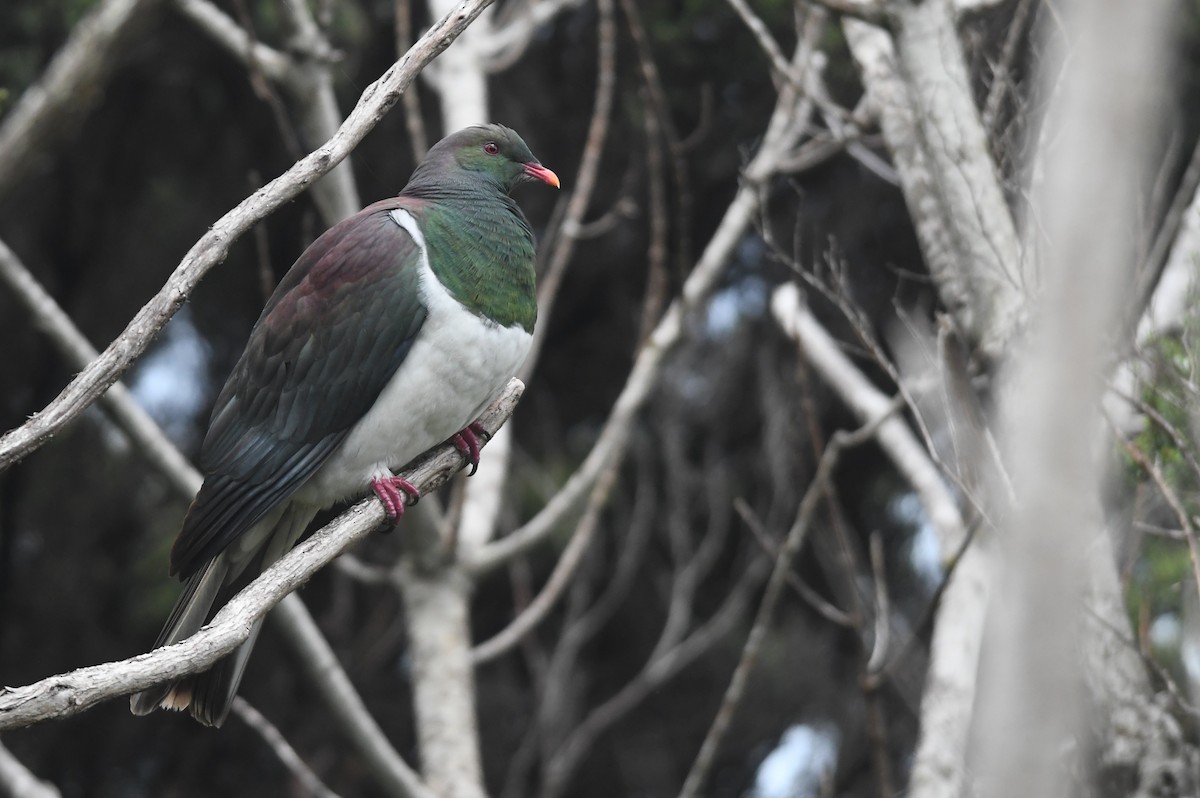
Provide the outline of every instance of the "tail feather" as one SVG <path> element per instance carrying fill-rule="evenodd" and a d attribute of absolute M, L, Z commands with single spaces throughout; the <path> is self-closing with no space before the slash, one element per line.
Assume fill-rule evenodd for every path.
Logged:
<path fill-rule="evenodd" d="M 218 557 L 207 564 L 186 580 L 183 591 L 175 603 L 170 614 L 153 647 L 158 648 L 175 643 L 193 634 L 201 628 L 210 614 L 211 609 L 224 582 L 228 568 L 223 557 Z M 172 696 L 178 684 L 166 683 L 131 696 L 130 703 L 131 712 L 136 715 L 148 714 L 160 706 L 172 708 L 178 699 Z"/>
<path fill-rule="evenodd" d="M 175 643 L 192 635 L 208 622 L 218 609 L 270 565 L 294 546 L 316 513 L 316 508 L 291 503 L 282 513 L 272 514 L 259 530 L 247 530 L 247 540 L 258 538 L 258 546 L 239 546 L 236 542 L 186 580 L 184 588 L 155 644 L 155 648 Z M 249 637 L 232 653 L 218 662 L 208 671 L 163 684 L 131 696 L 130 707 L 134 715 L 145 715 L 158 708 L 188 710 L 196 720 L 207 726 L 219 727 L 228 715 L 250 655 L 262 625 L 261 620 L 253 625 Z M 235 562 L 232 557 L 241 555 Z"/>

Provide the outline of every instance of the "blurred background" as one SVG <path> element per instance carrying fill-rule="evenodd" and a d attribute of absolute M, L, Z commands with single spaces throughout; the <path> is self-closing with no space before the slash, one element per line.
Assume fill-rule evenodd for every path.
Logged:
<path fill-rule="evenodd" d="M 563 601 L 521 646 L 477 670 L 477 697 L 486 786 L 496 796 L 548 795 L 545 776 L 567 738 L 584 745 L 556 790 L 581 798 L 675 795 L 693 762 L 743 648 L 772 549 L 791 526 L 830 436 L 860 422 L 817 376 L 769 311 L 773 289 L 787 281 L 805 285 L 809 307 L 873 383 L 891 395 L 897 384 L 864 340 L 887 344 L 896 326 L 932 324 L 943 309 L 879 126 L 854 114 L 864 90 L 841 27 L 832 18 L 817 31 L 828 105 L 845 111 L 816 116 L 804 139 L 833 141 L 833 123 L 855 125 L 853 137 L 771 178 L 751 229 L 739 240 L 713 291 L 685 318 L 685 333 L 642 411 L 597 534 Z M 590 207 L 548 320 L 544 349 L 512 422 L 513 450 L 499 534 L 532 517 L 588 454 L 623 387 L 642 341 L 683 283 L 739 188 L 741 172 L 760 145 L 781 85 L 758 41 L 725 0 L 654 0 L 616 14 L 615 97 Z M 0 189 L 0 236 L 100 350 L 118 335 L 213 221 L 315 146 L 275 92 L 167 1 L 148 4 L 106 76 Z M 879 796 L 903 788 L 913 763 L 934 607 L 952 553 L 942 550 L 920 499 L 873 442 L 846 452 L 778 609 L 703 794 L 714 796 Z M 54 439 L 0 474 L 0 684 L 11 686 L 148 650 L 177 593 L 166 558 L 188 503 L 94 406 Z M 3 746 L 64 796 L 309 795 L 238 717 L 216 732 L 172 713 L 134 719 L 121 699 L 73 717 L 4 733 Z M 273 284 L 326 225 L 306 192 L 241 237 L 123 379 L 135 397 L 189 459 L 196 456 L 211 406 Z M 584 149 L 597 79 L 597 5 L 568 2 L 534 32 L 519 58 L 489 78 L 491 118 L 519 130 L 539 159 L 562 177 L 565 193 L 520 189 L 517 198 L 541 238 L 552 238 Z M 1191 570 L 1186 543 L 1146 471 L 1116 447 L 1114 516 L 1133 532 L 1118 553 L 1133 642 L 1186 695 L 1184 588 Z M 301 593 L 367 705 L 400 753 L 417 761 L 403 613 L 396 595 L 331 566 Z M 1002 62 L 1009 87 L 990 120 L 994 155 L 1008 199 L 1018 205 L 1038 43 L 1033 33 L 1053 3 L 1005 0 L 962 17 L 960 37 L 979 105 L 985 106 Z M 276 726 L 332 791 L 348 796 L 383 795 L 353 748 L 330 730 L 326 712 L 275 630 L 267 625 L 240 693 Z M 14 429 L 56 396 L 74 374 L 20 303 L 0 286 L 0 430 Z M 94 0 L 8 0 L 0 6 L 0 125 L 91 9 Z M 388 0 L 318 0 L 313 13 L 338 56 L 330 72 L 342 114 L 396 58 L 395 5 Z M 1151 240 L 1186 177 L 1200 122 L 1200 4 L 1179 2 L 1177 97 L 1158 156 L 1163 164 L 1142 225 Z M 566 522 L 543 546 L 479 583 L 471 605 L 477 642 L 502 629 L 546 580 L 574 527 Z M 364 204 L 398 192 L 414 165 L 412 129 L 397 105 L 352 154 L 352 170 Z M 1195 400 L 1189 324 L 1158 343 L 1146 399 L 1187 433 Z M 692 583 L 681 640 L 717 624 L 670 677 L 637 691 L 666 626 L 680 622 L 671 597 L 686 565 Z M 216 0 L 215 5 L 261 40 L 286 51 L 290 33 L 278 0 Z M 1148 427 L 1136 441 L 1190 503 L 1200 484 L 1182 441 Z M 761 0 L 752 9 L 788 54 L 809 4 Z M 867 678 L 881 583 L 892 637 L 888 668 Z M 438 94 L 419 81 L 420 112 L 431 142 L 443 135 Z M 377 536 L 355 552 L 365 562 L 387 562 L 398 549 L 394 536 Z M 588 636 L 571 642 L 570 665 L 549 667 L 586 614 Z M 412 4 L 414 31 L 432 22 L 424 3 Z M 1195 742 L 1192 716 L 1176 707 L 1186 741 Z"/>

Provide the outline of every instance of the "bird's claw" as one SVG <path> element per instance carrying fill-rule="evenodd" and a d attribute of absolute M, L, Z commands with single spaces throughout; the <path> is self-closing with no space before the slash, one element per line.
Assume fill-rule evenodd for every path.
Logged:
<path fill-rule="evenodd" d="M 403 477 L 393 476 L 389 477 L 378 477 L 372 480 L 370 484 L 372 489 L 381 502 L 389 520 L 394 526 L 403 516 L 407 503 L 415 504 L 421 496 L 419 489 Z M 411 503 L 405 500 L 411 498 Z"/>
<path fill-rule="evenodd" d="M 478 467 L 480 456 L 481 446 L 479 438 L 482 437 L 486 440 L 490 440 L 491 434 L 478 422 L 473 422 L 465 429 L 455 434 L 451 440 L 471 466 L 468 476 L 474 475 Z"/>

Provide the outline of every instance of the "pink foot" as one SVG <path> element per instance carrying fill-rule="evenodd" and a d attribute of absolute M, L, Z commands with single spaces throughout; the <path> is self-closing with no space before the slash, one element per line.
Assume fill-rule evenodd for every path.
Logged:
<path fill-rule="evenodd" d="M 489 440 L 491 436 L 479 422 L 474 422 L 465 429 L 455 434 L 451 440 L 459 451 L 470 464 L 471 469 L 468 475 L 473 475 L 476 471 L 479 463 L 481 446 L 479 440 L 481 436 Z"/>
<path fill-rule="evenodd" d="M 420 497 L 420 490 L 410 482 L 402 477 L 393 476 L 373 479 L 370 484 L 372 489 L 380 500 L 390 521 L 395 525 L 403 515 L 407 503 L 406 498 L 411 498 L 411 503 L 415 504 Z"/>

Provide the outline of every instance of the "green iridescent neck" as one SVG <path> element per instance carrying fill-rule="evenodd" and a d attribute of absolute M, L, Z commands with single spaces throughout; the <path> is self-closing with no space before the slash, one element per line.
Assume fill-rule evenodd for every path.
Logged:
<path fill-rule="evenodd" d="M 431 269 L 452 296 L 472 312 L 503 327 L 519 326 L 532 334 L 537 314 L 535 272 L 535 244 L 532 232 L 519 208 L 507 195 L 497 193 L 494 197 L 476 196 L 455 199 L 443 197 L 425 207 L 421 222 L 426 241 Z"/>

